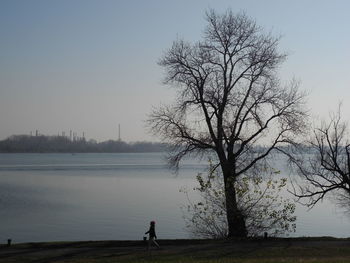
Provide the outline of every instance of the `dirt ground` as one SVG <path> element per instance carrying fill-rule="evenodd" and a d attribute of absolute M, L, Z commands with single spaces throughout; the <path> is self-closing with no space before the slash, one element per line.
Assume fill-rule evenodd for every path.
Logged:
<path fill-rule="evenodd" d="M 151 251 L 147 251 L 147 244 L 143 241 L 103 241 L 69 242 L 35 243 L 15 244 L 9 247 L 5 245 L 0 245 L 0 263 L 34 262 L 37 263 L 60 262 L 131 262 L 146 261 L 150 255 L 157 256 L 165 262 L 169 259 L 173 259 L 179 256 L 206 260 L 232 257 L 239 258 L 256 257 L 292 257 L 296 254 L 302 254 L 307 257 L 341 257 L 350 261 L 350 239 L 316 238 L 304 238 L 294 239 L 270 239 L 266 240 L 262 239 L 226 240 L 157 240 L 161 247 L 160 251 L 153 246 Z"/>

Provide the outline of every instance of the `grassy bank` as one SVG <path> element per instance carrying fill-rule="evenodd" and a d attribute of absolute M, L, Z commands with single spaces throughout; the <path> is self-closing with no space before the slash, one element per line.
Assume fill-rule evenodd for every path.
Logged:
<path fill-rule="evenodd" d="M 291 239 L 274 239 L 264 240 L 260 239 L 238 240 L 158 240 L 162 247 L 160 250 L 154 248 L 147 252 L 145 243 L 141 241 L 108 241 L 86 242 L 66 242 L 16 244 L 9 247 L 2 245 L 0 248 L 0 263 L 34 262 L 39 263 L 50 262 L 61 263 L 65 262 L 78 263 L 147 262 L 168 262 L 213 263 L 260 262 L 264 263 L 279 262 L 350 262 L 350 239 L 318 238 L 295 238 Z"/>

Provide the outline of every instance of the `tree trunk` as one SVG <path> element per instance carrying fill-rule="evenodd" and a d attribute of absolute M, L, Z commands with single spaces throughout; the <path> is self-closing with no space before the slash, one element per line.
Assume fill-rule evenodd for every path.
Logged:
<path fill-rule="evenodd" d="M 237 203 L 236 191 L 234 185 L 234 178 L 230 173 L 226 173 L 226 175 L 224 171 L 225 190 L 226 204 L 228 227 L 228 237 L 246 237 L 247 235 L 247 231 L 245 221 L 245 219 L 242 213 L 239 209 Z"/>

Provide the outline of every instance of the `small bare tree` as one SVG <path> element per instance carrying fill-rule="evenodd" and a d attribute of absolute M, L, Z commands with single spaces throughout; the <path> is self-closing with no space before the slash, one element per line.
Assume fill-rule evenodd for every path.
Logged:
<path fill-rule="evenodd" d="M 304 180 L 296 184 L 297 185 L 294 189 L 294 195 L 299 198 L 299 201 L 311 208 L 326 196 L 333 194 L 338 204 L 350 206 L 350 150 L 349 131 L 347 123 L 341 120 L 340 108 L 337 113 L 332 115 L 329 122 L 323 122 L 319 127 L 314 129 L 313 136 L 308 140 L 291 155 L 291 161 L 293 165 Z"/>
<path fill-rule="evenodd" d="M 218 157 L 216 166 L 221 168 L 225 189 L 226 207 L 229 237 L 243 237 L 247 235 L 246 221 L 237 203 L 237 179 L 253 169 L 257 169 L 270 153 L 279 146 L 292 142 L 294 136 L 303 130 L 305 113 L 303 109 L 304 95 L 298 91 L 298 84 L 293 81 L 288 85 L 282 86 L 275 72 L 287 56 L 277 50 L 279 39 L 263 32 L 252 19 L 241 13 L 235 15 L 231 10 L 221 15 L 212 10 L 206 13 L 207 24 L 202 41 L 192 44 L 179 40 L 175 41 L 172 46 L 164 55 L 159 63 L 166 71 L 165 83 L 177 88 L 178 92 L 174 105 L 162 106 L 154 110 L 149 119 L 149 124 L 153 132 L 161 136 L 163 140 L 173 146 L 169 161 L 176 168 L 181 160 L 186 155 L 213 153 Z M 254 147 L 262 144 L 266 147 Z"/>

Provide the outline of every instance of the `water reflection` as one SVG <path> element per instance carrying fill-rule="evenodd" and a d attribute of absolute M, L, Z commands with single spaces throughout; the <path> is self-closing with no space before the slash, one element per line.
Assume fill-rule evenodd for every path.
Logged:
<path fill-rule="evenodd" d="M 178 190 L 184 186 L 191 189 L 195 184 L 195 176 L 198 172 L 205 170 L 203 164 L 188 162 L 176 177 L 166 167 L 160 154 L 117 155 L 83 154 L 74 155 L 72 161 L 69 155 L 37 155 L 13 154 L 0 157 L 0 198 L 1 238 L 0 243 L 11 237 L 16 242 L 72 240 L 78 240 L 141 239 L 150 220 L 155 219 L 157 223 L 157 232 L 160 238 L 188 238 L 180 206 L 186 203 L 186 197 Z M 307 213 L 305 207 L 298 206 L 296 212 L 298 217 L 297 224 L 297 231 L 293 236 L 331 236 L 346 237 L 350 236 L 350 225 L 349 218 L 336 210 L 335 206 L 326 201 Z M 18 166 L 31 163 L 44 166 L 46 169 L 5 169 L 5 165 Z M 124 164 L 116 169 L 100 169 L 92 165 L 97 160 L 100 165 L 106 165 L 110 167 L 116 164 Z M 53 163 L 58 164 L 66 168 L 59 170 L 46 168 Z M 69 169 L 75 164 L 85 167 L 84 169 Z M 65 161 L 71 165 L 64 166 Z M 89 169 L 87 163 L 94 168 Z"/>

